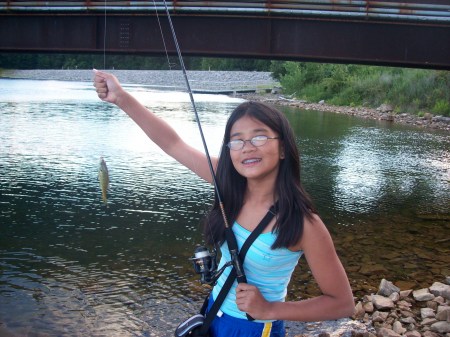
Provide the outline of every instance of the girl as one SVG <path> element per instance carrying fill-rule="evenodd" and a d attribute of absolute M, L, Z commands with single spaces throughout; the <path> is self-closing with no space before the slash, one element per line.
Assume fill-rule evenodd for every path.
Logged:
<path fill-rule="evenodd" d="M 219 158 L 212 158 L 226 213 L 240 248 L 245 240 L 256 227 L 272 205 L 277 204 L 277 214 L 250 248 L 245 259 L 244 268 L 248 283 L 234 283 L 211 326 L 210 334 L 217 337 L 252 336 L 285 336 L 283 320 L 302 321 L 313 321 L 328 320 L 351 316 L 354 309 L 352 292 L 344 269 L 337 255 L 330 235 L 301 185 L 299 156 L 293 132 L 285 116 L 274 108 L 261 103 L 244 102 L 232 112 L 225 129 L 223 148 Z M 122 88 L 114 75 L 94 70 L 94 84 L 99 98 L 107 102 L 113 103 L 126 112 L 161 149 L 207 181 L 212 183 L 212 177 L 204 154 L 185 143 L 171 126 L 148 110 Z M 299 258 L 303 253 L 322 294 L 317 297 L 300 301 L 285 302 L 289 280 Z M 210 244 L 220 243 L 222 253 L 219 268 L 230 259 L 224 236 L 224 225 L 217 199 L 206 220 L 209 224 L 205 231 L 206 240 Z M 217 296 L 231 269 L 227 268 L 213 289 L 209 308 Z M 254 321 L 247 320 L 246 313 L 252 317 Z"/>

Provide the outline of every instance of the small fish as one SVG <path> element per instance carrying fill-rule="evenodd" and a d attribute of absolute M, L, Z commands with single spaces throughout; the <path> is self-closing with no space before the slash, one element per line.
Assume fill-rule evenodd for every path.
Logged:
<path fill-rule="evenodd" d="M 107 190 L 109 187 L 109 176 L 108 169 L 104 160 L 102 156 L 100 159 L 99 171 L 98 172 L 98 177 L 102 194 L 102 199 L 105 205 L 107 206 Z"/>

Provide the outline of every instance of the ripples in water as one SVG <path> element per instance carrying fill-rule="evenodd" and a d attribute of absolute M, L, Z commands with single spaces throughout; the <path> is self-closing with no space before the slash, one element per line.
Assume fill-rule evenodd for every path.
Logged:
<path fill-rule="evenodd" d="M 201 239 L 200 220 L 209 207 L 213 194 L 212 188 L 163 153 L 118 109 L 98 101 L 89 83 L 42 83 L 38 91 L 34 82 L 18 81 L 20 85 L 8 86 L 8 99 L 0 89 L 0 164 L 0 265 L 0 329 L 6 329 L 18 335 L 97 336 L 172 336 L 174 328 L 187 316 L 197 311 L 207 291 L 200 286 L 188 259 Z M 382 277 L 419 286 L 429 286 L 431 281 L 448 273 L 448 247 L 442 239 L 448 237 L 449 223 L 434 218 L 423 220 L 417 214 L 448 214 L 450 141 L 447 135 L 393 127 L 331 114 L 292 110 L 285 110 L 297 134 L 303 163 L 302 178 L 332 234 L 340 256 L 347 270 L 356 295 L 375 290 Z M 155 92 L 138 88 L 134 92 L 147 106 L 163 117 L 192 144 L 201 150 L 202 146 L 187 96 L 180 93 Z M 199 96 L 199 110 L 211 154 L 219 153 L 226 117 L 237 102 L 220 96 L 214 98 Z M 309 297 L 318 292 L 303 259 L 293 276 L 289 291 L 290 298 Z M 99 156 L 106 158 L 111 178 L 108 207 L 102 205 L 97 176 Z"/>

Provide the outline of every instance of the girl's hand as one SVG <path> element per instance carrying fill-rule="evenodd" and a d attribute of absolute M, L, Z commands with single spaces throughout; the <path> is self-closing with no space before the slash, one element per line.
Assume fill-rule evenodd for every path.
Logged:
<path fill-rule="evenodd" d="M 119 96 L 123 91 L 118 80 L 114 75 L 93 69 L 94 75 L 93 84 L 96 89 L 97 94 L 100 99 L 104 101 L 116 104 Z"/>
<path fill-rule="evenodd" d="M 245 312 L 255 319 L 271 319 L 267 317 L 267 316 L 271 306 L 270 302 L 266 301 L 256 286 L 250 285 L 246 283 L 239 283 L 236 289 L 236 302 L 238 307 L 241 311 Z"/>

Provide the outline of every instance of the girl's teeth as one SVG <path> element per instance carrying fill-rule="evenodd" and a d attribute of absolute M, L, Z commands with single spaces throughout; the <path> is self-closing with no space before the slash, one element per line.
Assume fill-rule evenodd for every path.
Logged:
<path fill-rule="evenodd" d="M 247 159 L 246 161 L 245 159 L 243 163 L 246 164 L 255 163 L 260 161 L 260 159 Z"/>

